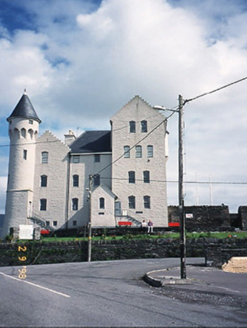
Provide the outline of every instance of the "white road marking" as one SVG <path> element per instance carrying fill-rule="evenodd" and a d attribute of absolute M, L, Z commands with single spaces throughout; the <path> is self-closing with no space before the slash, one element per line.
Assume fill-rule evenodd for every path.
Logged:
<path fill-rule="evenodd" d="M 21 282 L 26 283 L 39 288 L 46 290 L 59 295 L 65 297 L 70 298 L 70 296 L 66 294 L 61 293 L 54 290 L 50 289 L 46 287 L 41 286 L 28 281 L 19 279 L 15 277 L 8 275 L 4 273 L 0 272 L 1 275 L 2 273 L 2 275 L 7 277 Z"/>

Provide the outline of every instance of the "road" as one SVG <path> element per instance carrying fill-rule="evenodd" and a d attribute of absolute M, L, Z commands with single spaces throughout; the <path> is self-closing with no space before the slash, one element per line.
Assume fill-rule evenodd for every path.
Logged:
<path fill-rule="evenodd" d="M 184 327 L 202 326 L 207 327 L 247 327 L 247 317 L 246 302 L 247 290 L 241 291 L 241 285 L 246 279 L 246 275 L 229 273 L 227 275 L 228 288 L 223 289 L 221 294 L 213 291 L 211 286 L 211 301 L 207 298 L 203 299 L 203 292 L 199 301 L 193 297 L 185 297 L 188 293 L 183 286 L 155 288 L 146 284 L 141 278 L 148 271 L 175 267 L 179 267 L 179 258 L 174 259 L 155 259 L 97 262 L 70 263 L 26 266 L 26 279 L 18 279 L 20 267 L 0 267 L 0 288 L 1 292 L 0 309 L 0 327 L 97 327 L 171 327 L 175 326 Z M 187 259 L 187 265 L 194 263 L 203 263 L 203 259 Z M 219 270 L 214 270 L 212 274 L 219 274 Z M 237 291 L 232 287 L 236 283 Z M 195 295 L 195 285 L 193 291 Z"/>

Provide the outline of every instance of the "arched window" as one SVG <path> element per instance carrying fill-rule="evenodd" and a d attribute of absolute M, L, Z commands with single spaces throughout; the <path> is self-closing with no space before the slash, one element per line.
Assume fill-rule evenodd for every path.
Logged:
<path fill-rule="evenodd" d="M 130 196 L 128 197 L 129 205 L 130 210 L 131 209 L 135 209 L 135 196 Z"/>
<path fill-rule="evenodd" d="M 79 187 L 79 175 L 73 175 L 73 187 Z"/>
<path fill-rule="evenodd" d="M 129 124 L 129 132 L 131 133 L 135 133 L 136 131 L 136 122 L 134 121 L 130 121 Z"/>
<path fill-rule="evenodd" d="M 22 138 L 26 138 L 26 130 L 27 129 L 23 128 L 21 130 L 21 136 Z"/>
<path fill-rule="evenodd" d="M 136 148 L 136 158 L 142 158 L 142 146 L 138 145 L 134 148 Z"/>
<path fill-rule="evenodd" d="M 100 209 L 104 209 L 105 207 L 105 200 L 102 196 L 100 199 L 99 197 L 99 207 Z"/>
<path fill-rule="evenodd" d="M 72 209 L 73 211 L 77 211 L 78 209 L 78 198 L 73 198 L 72 201 Z"/>
<path fill-rule="evenodd" d="M 143 171 L 143 182 L 146 183 L 150 183 L 150 172 L 148 171 Z"/>
<path fill-rule="evenodd" d="M 148 145 L 147 148 L 147 156 L 148 158 L 152 158 L 153 156 L 153 146 L 152 145 Z"/>
<path fill-rule="evenodd" d="M 148 121 L 145 120 L 141 121 L 141 131 L 142 133 L 146 133 L 147 131 L 147 122 Z"/>
<path fill-rule="evenodd" d="M 135 172 L 133 171 L 129 171 L 128 173 L 129 183 L 135 183 Z"/>
<path fill-rule="evenodd" d="M 33 139 L 34 131 L 31 129 L 29 129 L 28 132 L 29 138 L 32 139 Z"/>
<path fill-rule="evenodd" d="M 124 145 L 124 158 L 130 158 L 130 146 L 126 145 L 125 147 Z"/>
<path fill-rule="evenodd" d="M 20 138 L 20 134 L 18 129 L 16 127 L 14 130 L 14 137 L 15 139 L 19 139 Z"/>
<path fill-rule="evenodd" d="M 44 153 L 43 151 L 41 155 L 42 159 L 42 164 L 47 164 L 48 162 L 48 152 L 44 151 Z"/>
<path fill-rule="evenodd" d="M 46 175 L 42 175 L 41 178 L 41 187 L 47 187 L 47 176 Z"/>
<path fill-rule="evenodd" d="M 150 201 L 150 196 L 144 196 L 144 208 L 149 209 L 151 208 Z"/>

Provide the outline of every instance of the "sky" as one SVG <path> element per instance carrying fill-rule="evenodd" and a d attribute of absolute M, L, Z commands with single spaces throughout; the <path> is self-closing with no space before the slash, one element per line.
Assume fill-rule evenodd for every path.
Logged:
<path fill-rule="evenodd" d="M 50 129 L 60 140 L 71 129 L 77 136 L 86 130 L 109 130 L 109 118 L 137 94 L 152 106 L 161 105 L 169 109 L 177 108 L 179 94 L 185 101 L 247 77 L 247 0 L 74 0 L 0 0 L 0 208 L 0 213 L 4 213 L 8 168 L 9 144 L 7 118 L 16 106 L 25 89 L 42 123 L 40 127 L 40 135 Z M 247 204 L 247 79 L 184 104 L 184 178 L 185 206 L 196 205 L 228 205 L 231 212 L 236 214 L 239 206 Z M 168 118 L 169 144 L 169 157 L 167 165 L 167 179 L 168 205 L 178 205 L 178 114 Z M 163 112 L 167 117 L 171 112 Z"/>

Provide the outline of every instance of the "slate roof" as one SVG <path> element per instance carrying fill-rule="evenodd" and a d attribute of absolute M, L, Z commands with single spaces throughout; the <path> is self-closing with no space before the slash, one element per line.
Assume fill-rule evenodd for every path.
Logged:
<path fill-rule="evenodd" d="M 87 131 L 85 132 L 80 136 L 70 145 L 71 151 L 71 153 L 88 153 L 107 152 L 111 152 L 111 131 L 106 131 L 100 130 L 102 131 Z"/>
<path fill-rule="evenodd" d="M 12 113 L 7 119 L 7 121 L 14 117 L 18 117 L 30 119 L 33 119 L 39 122 L 40 123 L 41 121 L 38 116 L 28 96 L 24 93 L 16 106 Z"/>

